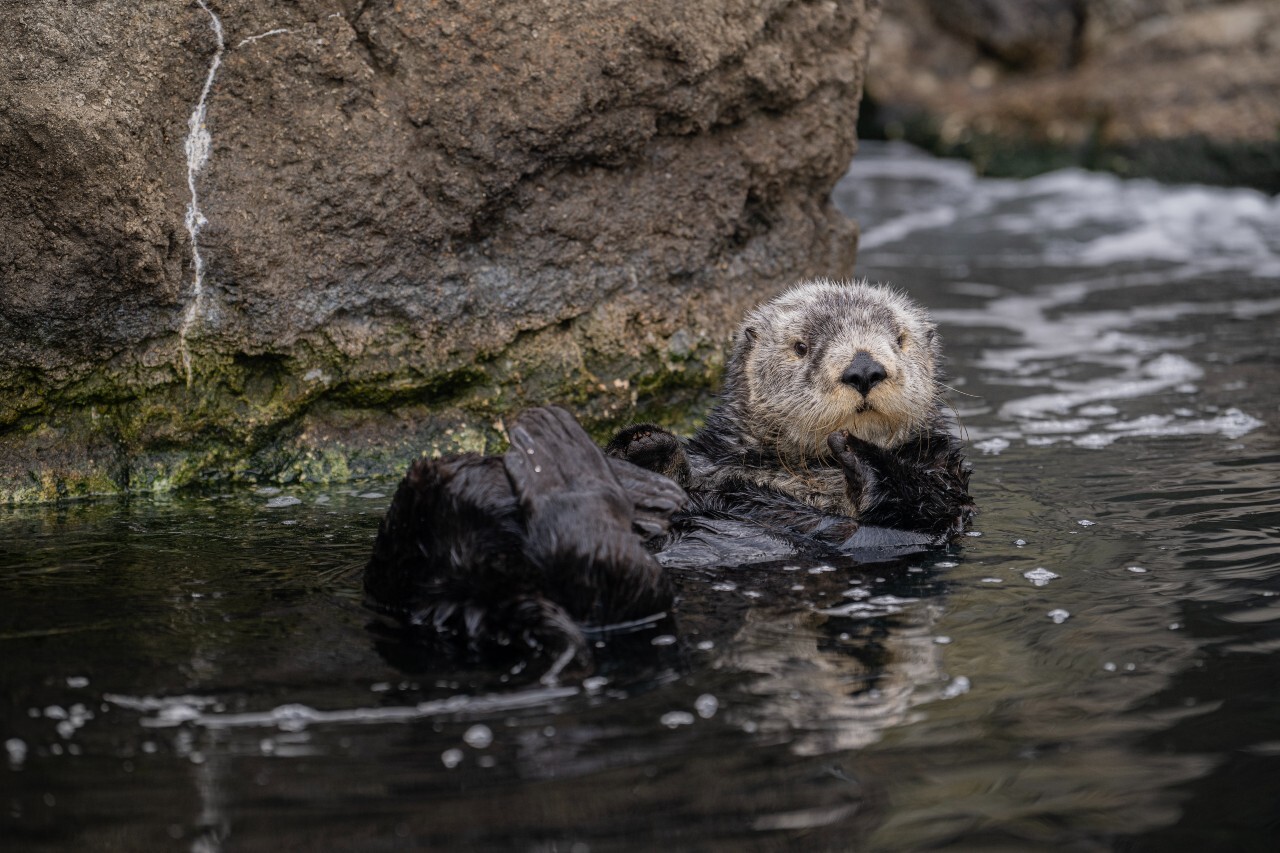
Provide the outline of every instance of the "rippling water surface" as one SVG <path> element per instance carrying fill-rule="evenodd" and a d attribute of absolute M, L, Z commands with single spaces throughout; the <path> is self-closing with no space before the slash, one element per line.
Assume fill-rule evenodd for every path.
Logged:
<path fill-rule="evenodd" d="M 954 398 L 971 442 L 980 519 L 960 547 L 907 562 L 788 564 L 684 575 L 676 632 L 610 645 L 595 677 L 542 686 L 534 673 L 441 668 L 370 631 L 354 583 L 393 483 L 0 510 L 0 846 L 25 850 L 493 849 L 554 850 L 686 849 L 1273 850 L 1280 828 L 1280 202 L 1249 191 L 1166 186 L 1068 170 L 1023 182 L 976 179 L 965 164 L 932 160 L 905 148 L 866 145 L 836 200 L 864 223 L 860 273 L 897 284 L 933 309 L 946 340 Z"/>

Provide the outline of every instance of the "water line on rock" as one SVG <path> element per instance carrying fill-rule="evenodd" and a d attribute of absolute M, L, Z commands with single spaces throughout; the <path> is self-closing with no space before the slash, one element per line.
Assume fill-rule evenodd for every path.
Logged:
<path fill-rule="evenodd" d="M 185 222 L 190 239 L 194 271 L 190 299 L 179 332 L 179 345 L 188 388 L 192 382 L 191 356 L 188 344 L 188 336 L 198 316 L 204 293 L 203 279 L 204 263 L 199 250 L 198 237 L 200 230 L 207 221 L 200 209 L 196 185 L 196 177 L 211 155 L 211 137 L 206 125 L 207 100 L 225 49 L 225 44 L 221 22 L 204 0 L 197 0 L 198 4 L 209 16 L 216 39 L 216 46 L 199 99 L 188 121 L 189 132 L 184 143 L 187 160 L 187 179 L 190 195 Z"/>

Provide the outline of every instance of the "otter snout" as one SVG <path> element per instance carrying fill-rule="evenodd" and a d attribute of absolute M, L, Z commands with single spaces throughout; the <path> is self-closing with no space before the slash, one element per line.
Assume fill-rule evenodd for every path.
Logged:
<path fill-rule="evenodd" d="M 887 378 L 887 373 L 883 365 L 872 357 L 866 350 L 858 352 L 853 360 L 841 375 L 841 382 L 859 391 L 864 397 L 878 384 Z"/>

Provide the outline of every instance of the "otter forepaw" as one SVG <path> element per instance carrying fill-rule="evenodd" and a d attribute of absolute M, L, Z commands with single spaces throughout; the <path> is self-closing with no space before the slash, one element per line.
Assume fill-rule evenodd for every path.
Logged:
<path fill-rule="evenodd" d="M 610 442 L 605 449 L 606 455 L 622 459 L 643 468 L 663 475 L 684 486 L 688 485 L 689 473 L 689 464 L 682 445 L 674 434 L 653 424 L 640 424 L 624 428 Z"/>
<path fill-rule="evenodd" d="M 827 443 L 841 467 L 845 476 L 847 493 L 850 503 L 855 507 L 862 508 L 865 502 L 870 496 L 877 484 L 877 474 L 866 458 L 867 449 L 875 446 L 853 436 L 846 431 L 837 431 L 828 435 Z"/>

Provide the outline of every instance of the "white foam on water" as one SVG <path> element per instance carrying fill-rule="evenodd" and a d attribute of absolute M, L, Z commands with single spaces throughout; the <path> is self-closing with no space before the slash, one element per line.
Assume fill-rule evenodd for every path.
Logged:
<path fill-rule="evenodd" d="M 143 726 L 151 728 L 177 727 L 186 724 L 210 729 L 273 728 L 295 732 L 316 724 L 374 724 L 415 721 L 420 719 L 463 714 L 492 714 L 542 706 L 548 703 L 577 695 L 581 692 L 578 687 L 543 686 L 513 693 L 478 696 L 459 695 L 443 699 L 426 701 L 407 706 L 386 706 L 323 710 L 297 703 L 290 703 L 262 712 L 225 713 L 206 710 L 218 704 L 212 697 L 189 696 L 167 697 L 134 697 L 110 694 L 104 696 L 104 700 L 121 707 L 152 715 L 139 720 Z"/>

